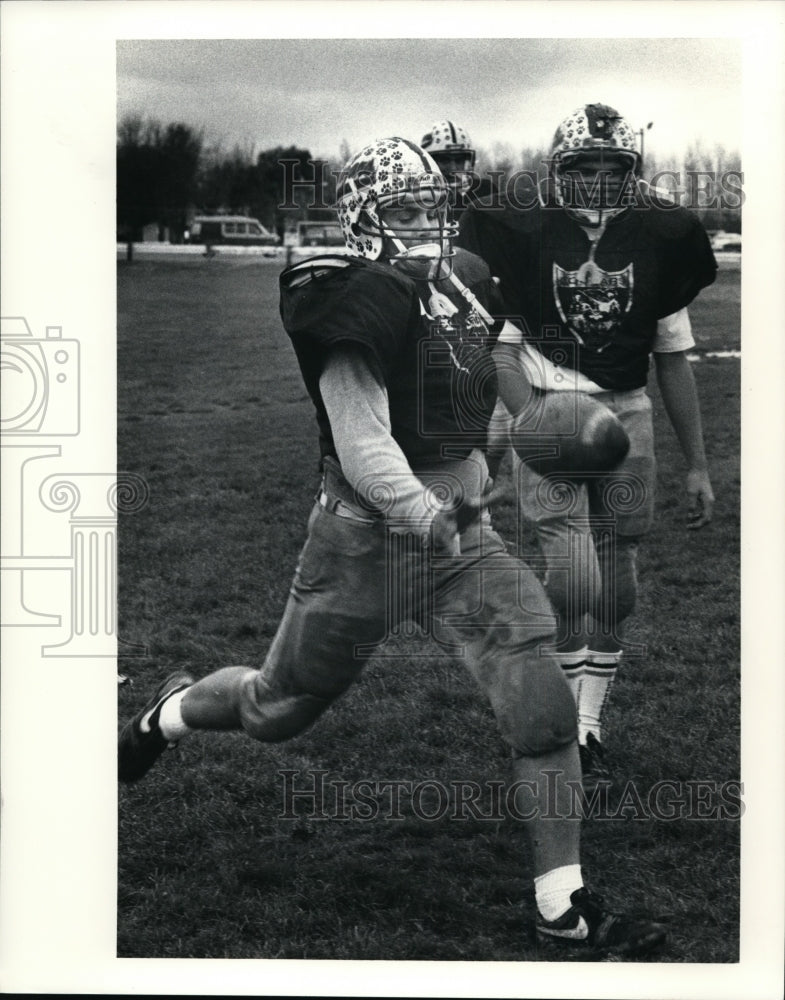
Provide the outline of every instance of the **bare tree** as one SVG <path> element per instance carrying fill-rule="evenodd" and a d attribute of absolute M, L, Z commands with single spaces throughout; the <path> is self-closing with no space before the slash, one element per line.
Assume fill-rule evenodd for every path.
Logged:
<path fill-rule="evenodd" d="M 202 134 L 181 123 L 172 123 L 165 126 L 155 120 L 145 121 L 138 115 L 129 115 L 119 123 L 117 133 L 117 229 L 129 240 L 140 238 L 143 227 L 151 222 L 158 225 L 160 238 L 166 228 L 174 241 L 182 239 L 188 208 L 196 196 L 202 148 Z"/>

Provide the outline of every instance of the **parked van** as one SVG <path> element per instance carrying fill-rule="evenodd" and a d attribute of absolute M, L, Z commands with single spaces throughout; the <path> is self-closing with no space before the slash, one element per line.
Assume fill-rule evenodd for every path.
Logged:
<path fill-rule="evenodd" d="M 187 238 L 187 243 L 220 246 L 274 246 L 280 244 L 280 238 L 268 230 L 255 218 L 236 215 L 223 215 L 219 216 L 196 216 L 191 224 Z"/>

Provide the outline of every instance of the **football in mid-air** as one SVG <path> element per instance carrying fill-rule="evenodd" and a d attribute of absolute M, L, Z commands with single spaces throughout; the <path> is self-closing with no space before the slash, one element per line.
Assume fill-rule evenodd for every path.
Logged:
<path fill-rule="evenodd" d="M 556 391 L 541 393 L 535 391 L 529 405 L 514 418 L 510 431 L 511 444 L 521 459 L 541 476 L 556 473 L 578 478 L 613 471 L 627 455 L 630 444 L 628 436 L 620 421 L 609 408 L 588 394 L 570 391 Z"/>

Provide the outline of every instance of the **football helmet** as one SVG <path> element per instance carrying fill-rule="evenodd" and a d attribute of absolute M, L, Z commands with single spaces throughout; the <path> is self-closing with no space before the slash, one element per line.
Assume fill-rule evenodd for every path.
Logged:
<path fill-rule="evenodd" d="M 575 110 L 558 127 L 553 140 L 549 163 L 555 201 L 582 224 L 597 228 L 630 208 L 630 178 L 636 184 L 641 165 L 641 158 L 636 145 L 636 133 L 618 111 L 604 104 L 589 104 Z M 584 166 L 583 182 L 576 182 L 575 172 Z M 614 182 L 610 176 L 612 171 L 618 172 Z M 624 172 L 624 181 L 619 176 L 620 170 Z"/>
<path fill-rule="evenodd" d="M 416 276 L 439 278 L 449 275 L 454 252 L 452 241 L 458 234 L 450 219 L 447 184 L 435 161 L 417 145 L 398 136 L 376 140 L 365 147 L 344 166 L 337 183 L 336 207 L 345 245 L 350 252 L 361 257 L 404 265 L 404 269 Z M 384 220 L 385 209 L 400 209 L 409 205 L 428 210 L 429 224 L 426 230 L 420 225 L 409 230 L 396 225 L 394 231 Z"/>
<path fill-rule="evenodd" d="M 454 182 L 459 174 L 471 172 L 474 168 L 476 153 L 468 134 L 461 126 L 449 120 L 443 120 L 433 124 L 430 129 L 421 139 L 421 147 L 428 152 L 439 166 L 448 181 Z"/>

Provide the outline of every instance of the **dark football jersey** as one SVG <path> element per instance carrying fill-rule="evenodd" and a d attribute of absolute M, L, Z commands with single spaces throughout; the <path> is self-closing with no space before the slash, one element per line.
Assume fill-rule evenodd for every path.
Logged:
<path fill-rule="evenodd" d="M 447 278 L 431 284 L 411 277 L 395 266 L 353 257 L 316 258 L 288 267 L 280 277 L 280 307 L 283 324 L 292 341 L 305 383 L 316 409 L 322 455 L 336 455 L 331 430 L 318 384 L 329 351 L 337 345 L 357 345 L 366 355 L 372 373 L 387 390 L 392 433 L 413 469 L 426 468 L 430 462 L 447 457 L 466 457 L 473 448 L 485 446 L 488 425 L 497 397 L 496 373 L 491 351 L 497 335 Z M 486 310 L 502 304 L 493 300 L 495 288 L 485 263 L 473 255 L 459 249 L 453 261 L 455 273 Z"/>
<path fill-rule="evenodd" d="M 453 218 L 457 221 L 470 205 L 499 202 L 499 194 L 493 182 L 489 178 L 471 174 L 465 185 L 458 187 L 450 186 L 450 202 Z"/>
<path fill-rule="evenodd" d="M 697 217 L 683 208 L 640 204 L 610 222 L 594 248 L 585 230 L 560 207 L 536 205 L 528 209 L 470 207 L 461 217 L 459 244 L 484 258 L 494 276 L 499 278 L 506 316 L 523 328 L 524 336 L 555 364 L 577 369 L 604 389 L 622 391 L 646 385 L 650 356 L 657 330 L 657 321 L 688 305 L 702 288 L 714 282 L 717 267 L 706 232 Z"/>

